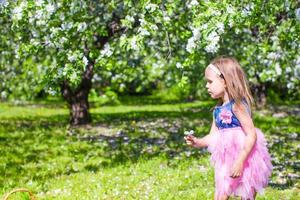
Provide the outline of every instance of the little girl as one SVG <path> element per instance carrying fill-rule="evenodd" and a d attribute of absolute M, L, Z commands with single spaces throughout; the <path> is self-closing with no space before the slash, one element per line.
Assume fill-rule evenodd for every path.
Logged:
<path fill-rule="evenodd" d="M 233 58 L 222 57 L 214 60 L 207 67 L 205 71 L 205 77 L 207 81 L 206 87 L 211 97 L 219 100 L 218 105 L 215 106 L 213 113 L 213 120 L 209 134 L 202 138 L 197 138 L 190 134 L 184 138 L 187 144 L 197 148 L 204 147 L 208 147 L 208 150 L 211 154 L 211 163 L 214 167 L 215 171 L 215 200 L 224 200 L 229 199 L 230 195 L 239 196 L 244 200 L 253 200 L 256 196 L 256 192 L 263 193 L 263 188 L 267 186 L 269 177 L 271 174 L 272 168 L 271 159 L 266 146 L 266 141 L 261 130 L 255 127 L 252 120 L 250 107 L 253 101 L 245 75 L 239 63 Z"/>

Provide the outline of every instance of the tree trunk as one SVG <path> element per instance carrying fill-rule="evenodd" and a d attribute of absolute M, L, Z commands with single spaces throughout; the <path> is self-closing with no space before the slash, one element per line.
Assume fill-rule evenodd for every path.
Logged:
<path fill-rule="evenodd" d="M 70 110 L 70 124 L 74 126 L 79 125 L 83 125 L 87 124 L 91 122 L 91 116 L 89 112 L 89 106 L 88 97 L 90 90 L 92 86 L 93 68 L 93 63 L 89 63 L 87 67 L 82 76 L 82 78 L 81 82 L 77 88 L 73 89 L 71 87 L 67 81 L 65 79 L 61 85 L 61 90 L 63 98 L 65 99 L 68 104 L 68 106 Z"/>
<path fill-rule="evenodd" d="M 265 84 L 262 84 L 258 85 L 253 85 L 252 88 L 253 93 L 254 91 L 254 95 L 256 98 L 256 106 L 259 108 L 264 108 L 266 104 L 267 98 L 266 100 L 267 92 L 267 86 Z"/>

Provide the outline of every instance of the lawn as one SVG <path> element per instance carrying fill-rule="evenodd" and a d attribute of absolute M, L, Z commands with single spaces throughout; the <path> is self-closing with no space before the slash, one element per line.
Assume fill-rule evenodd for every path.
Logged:
<path fill-rule="evenodd" d="M 68 110 L 62 102 L 37 102 L 22 104 L 0 103 L 0 197 L 15 188 L 25 187 L 32 191 L 38 199 L 163 199 L 212 199 L 214 191 L 214 174 L 209 162 L 209 154 L 206 149 L 199 150 L 188 147 L 184 144 L 183 135 L 184 130 L 195 130 L 197 136 L 204 136 L 208 132 L 212 117 L 211 110 L 214 102 L 200 102 L 186 103 L 166 102 L 154 104 L 146 101 L 140 104 L 121 103 L 121 105 L 92 107 L 91 111 L 93 119 L 92 124 L 84 127 L 71 128 L 68 124 Z M 254 124 L 265 133 L 272 158 L 274 169 L 269 185 L 266 189 L 264 195 L 258 195 L 258 199 L 300 199 L 299 189 L 300 167 L 299 155 L 300 119 L 298 114 L 289 113 L 285 116 L 274 115 L 274 109 L 254 111 Z M 12 199 L 29 199 L 26 194 L 15 194 Z"/>

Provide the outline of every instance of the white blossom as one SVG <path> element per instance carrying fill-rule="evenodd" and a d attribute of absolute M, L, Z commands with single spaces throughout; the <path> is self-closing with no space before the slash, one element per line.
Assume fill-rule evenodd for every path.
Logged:
<path fill-rule="evenodd" d="M 80 23 L 77 28 L 77 31 L 82 32 L 83 30 L 84 32 L 87 27 L 87 25 L 84 21 L 83 23 Z"/>
<path fill-rule="evenodd" d="M 134 22 L 134 17 L 127 15 L 125 18 L 125 20 L 127 20 L 132 23 Z"/>
<path fill-rule="evenodd" d="M 155 11 L 158 7 L 158 5 L 150 3 L 146 5 L 145 9 L 149 11 L 150 12 L 151 12 Z"/>
<path fill-rule="evenodd" d="M 184 131 L 184 135 L 193 135 L 194 133 L 194 131 L 192 130 L 188 131 Z"/>
<path fill-rule="evenodd" d="M 133 37 L 130 41 L 131 48 L 135 50 L 138 50 L 139 48 L 137 44 L 137 42 L 136 37 Z"/>
<path fill-rule="evenodd" d="M 143 17 L 139 19 L 140 24 L 142 27 L 147 23 L 144 18 L 145 17 Z"/>
<path fill-rule="evenodd" d="M 43 11 L 41 10 L 37 10 L 35 16 L 36 19 L 41 19 L 43 15 Z"/>
<path fill-rule="evenodd" d="M 105 47 L 100 51 L 102 52 L 100 52 L 102 56 L 105 56 L 110 57 L 113 53 L 110 47 L 109 43 L 107 43 L 103 46 Z"/>
<path fill-rule="evenodd" d="M 120 89 L 124 89 L 125 88 L 125 84 L 123 83 L 122 82 L 119 86 Z"/>
<path fill-rule="evenodd" d="M 218 22 L 220 23 L 217 23 L 216 27 L 218 28 L 218 32 L 221 33 L 225 32 L 224 31 L 224 24 L 222 22 Z"/>
<path fill-rule="evenodd" d="M 234 14 L 235 11 L 234 10 L 232 6 L 230 5 L 229 5 L 226 10 L 227 10 L 227 13 L 230 14 Z"/>
<path fill-rule="evenodd" d="M 46 10 L 50 15 L 55 11 L 55 7 L 51 4 L 49 4 L 45 7 L 46 9 Z"/>
<path fill-rule="evenodd" d="M 26 5 L 22 2 L 19 6 L 15 7 L 12 12 L 13 14 L 13 18 L 17 20 L 21 20 L 22 19 L 23 11 L 23 10 L 25 6 Z"/>
<path fill-rule="evenodd" d="M 62 45 L 67 41 L 67 38 L 65 37 L 60 38 L 60 42 L 59 40 L 61 46 Z"/>
<path fill-rule="evenodd" d="M 219 36 L 215 31 L 213 31 L 208 35 L 207 39 L 212 42 L 215 41 L 213 42 L 218 42 L 220 37 Z"/>
<path fill-rule="evenodd" d="M 76 61 L 77 57 L 76 54 L 68 53 L 67 56 L 68 56 L 68 60 L 71 62 L 72 62 Z"/>
<path fill-rule="evenodd" d="M 286 73 L 288 73 L 292 72 L 292 71 L 291 67 L 287 67 L 286 69 Z"/>
<path fill-rule="evenodd" d="M 196 46 L 196 45 L 193 37 L 192 37 L 190 38 L 189 38 L 186 48 L 186 49 L 190 54 L 193 50 L 194 48 L 195 50 Z"/>
<path fill-rule="evenodd" d="M 167 22 L 171 20 L 169 16 L 168 15 L 164 13 L 163 18 L 163 20 Z"/>
<path fill-rule="evenodd" d="M 69 23 L 63 23 L 61 26 L 61 28 L 64 32 L 65 29 L 67 31 L 71 29 L 73 25 L 72 23 L 68 22 Z"/>
<path fill-rule="evenodd" d="M 83 62 L 86 67 L 88 64 L 88 60 L 84 55 L 83 58 Z"/>
<path fill-rule="evenodd" d="M 44 0 L 36 0 L 35 2 L 36 6 L 42 6 L 44 4 Z"/>
<path fill-rule="evenodd" d="M 183 68 L 182 64 L 178 62 L 176 64 L 176 68 L 181 69 Z"/>
<path fill-rule="evenodd" d="M 292 89 L 294 87 L 294 83 L 290 82 L 287 83 L 287 88 Z"/>
<path fill-rule="evenodd" d="M 7 92 L 6 91 L 2 91 L 0 97 L 1 95 L 1 99 L 6 99 L 7 97 Z"/>
<path fill-rule="evenodd" d="M 244 7 L 246 8 L 243 8 L 242 12 L 241 12 L 243 16 L 247 16 L 251 14 L 251 9 L 252 11 L 254 7 L 253 3 L 251 4 L 249 4 Z"/>
<path fill-rule="evenodd" d="M 158 29 L 157 25 L 153 24 L 152 24 L 150 28 L 155 31 L 159 30 Z"/>
<path fill-rule="evenodd" d="M 208 24 L 204 24 L 200 26 L 201 31 L 202 30 L 206 30 L 208 28 Z"/>
<path fill-rule="evenodd" d="M 195 6 L 199 5 L 198 1 L 196 0 L 191 0 L 190 3 L 187 3 L 187 7 L 190 8 L 194 7 Z"/>
<path fill-rule="evenodd" d="M 205 47 L 205 50 L 208 52 L 213 53 L 217 52 L 218 48 L 218 45 L 215 43 L 211 43 Z"/>
<path fill-rule="evenodd" d="M 276 63 L 275 66 L 275 71 L 279 77 L 280 74 L 281 76 L 282 70 L 280 66 L 279 63 Z"/>
<path fill-rule="evenodd" d="M 143 36 L 149 36 L 150 34 L 147 30 L 141 27 L 138 29 L 139 34 Z"/>
<path fill-rule="evenodd" d="M 300 20 L 300 8 L 297 8 L 295 11 L 296 18 L 299 20 Z"/>
<path fill-rule="evenodd" d="M 10 3 L 6 0 L 0 0 L 0 7 L 4 7 L 4 8 L 8 6 L 9 4 Z"/>
<path fill-rule="evenodd" d="M 208 35 L 207 39 L 209 43 L 205 48 L 206 51 L 211 53 L 215 53 L 218 49 L 219 48 L 218 44 L 220 37 L 214 30 L 213 32 L 212 32 Z"/>
<path fill-rule="evenodd" d="M 193 31 L 193 37 L 195 41 L 198 40 L 199 40 L 200 36 L 200 29 L 198 28 L 193 28 L 192 33 Z"/>

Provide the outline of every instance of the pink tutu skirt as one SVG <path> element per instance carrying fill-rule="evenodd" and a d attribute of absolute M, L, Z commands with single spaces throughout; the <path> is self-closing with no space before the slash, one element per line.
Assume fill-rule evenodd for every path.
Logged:
<path fill-rule="evenodd" d="M 260 129 L 256 128 L 257 138 L 256 142 L 253 147 L 252 150 L 243 164 L 243 168 L 242 175 L 237 178 L 231 178 L 230 175 L 232 165 L 237 158 L 240 151 L 243 147 L 246 135 L 241 127 L 237 127 L 233 128 L 229 128 L 221 129 L 214 133 L 213 133 L 209 143 L 208 150 L 211 154 L 211 163 L 214 167 L 215 171 L 215 200 L 224 195 L 232 195 L 242 197 L 242 199 L 254 199 L 255 191 L 263 195 L 264 189 L 268 184 L 268 180 L 272 171 L 271 159 L 266 145 L 266 141 L 263 134 Z"/>

